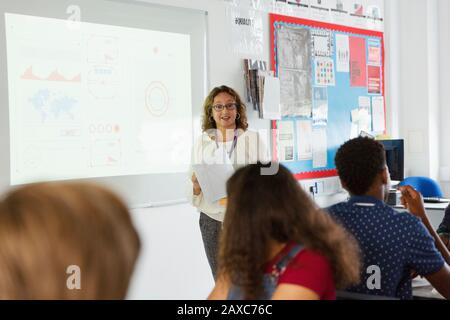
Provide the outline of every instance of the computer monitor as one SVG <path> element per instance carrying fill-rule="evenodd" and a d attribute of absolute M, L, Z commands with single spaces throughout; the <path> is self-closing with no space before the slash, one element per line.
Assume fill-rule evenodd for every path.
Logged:
<path fill-rule="evenodd" d="M 378 140 L 384 146 L 386 154 L 386 162 L 390 172 L 391 180 L 402 181 L 404 178 L 404 140 L 400 139 L 395 140 Z"/>

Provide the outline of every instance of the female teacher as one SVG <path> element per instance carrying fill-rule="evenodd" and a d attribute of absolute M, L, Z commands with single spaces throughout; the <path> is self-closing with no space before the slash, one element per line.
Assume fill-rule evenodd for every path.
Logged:
<path fill-rule="evenodd" d="M 221 86 L 213 89 L 206 98 L 203 106 L 202 127 L 203 133 L 195 143 L 192 155 L 195 163 L 200 163 L 217 159 L 219 154 L 229 158 L 235 170 L 248 164 L 267 161 L 266 149 L 259 138 L 258 133 L 247 130 L 248 126 L 246 112 L 246 108 L 237 92 L 228 86 Z M 218 244 L 222 223 L 226 209 L 224 205 L 218 202 L 209 202 L 203 195 L 201 187 L 192 169 L 189 174 L 190 180 L 188 187 L 188 197 L 192 205 L 200 211 L 199 223 L 206 254 L 214 278 L 216 280 Z"/>

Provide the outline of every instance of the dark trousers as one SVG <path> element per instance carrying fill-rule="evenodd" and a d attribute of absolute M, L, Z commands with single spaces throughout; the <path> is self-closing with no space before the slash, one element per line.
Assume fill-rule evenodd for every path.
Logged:
<path fill-rule="evenodd" d="M 199 224 L 204 246 L 206 254 L 214 279 L 216 280 L 218 264 L 218 254 L 219 240 L 220 232 L 222 227 L 222 223 L 209 217 L 209 216 L 201 212 L 200 215 Z"/>

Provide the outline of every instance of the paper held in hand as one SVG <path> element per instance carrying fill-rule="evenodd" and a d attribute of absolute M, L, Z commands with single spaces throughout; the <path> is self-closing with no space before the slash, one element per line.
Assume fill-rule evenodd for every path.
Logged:
<path fill-rule="evenodd" d="M 202 190 L 204 196 L 207 201 L 213 203 L 218 201 L 221 199 L 226 197 L 226 183 L 229 178 L 233 175 L 234 169 L 231 163 L 227 164 L 194 164 L 193 169 Z"/>

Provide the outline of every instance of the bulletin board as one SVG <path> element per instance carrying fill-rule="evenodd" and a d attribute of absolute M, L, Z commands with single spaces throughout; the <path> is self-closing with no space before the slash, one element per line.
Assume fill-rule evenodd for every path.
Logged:
<path fill-rule="evenodd" d="M 275 14 L 270 14 L 270 23 L 271 63 L 275 74 L 280 78 L 281 96 L 281 120 L 272 121 L 273 134 L 272 141 L 273 157 L 291 170 L 297 179 L 313 179 L 337 176 L 334 160 L 337 150 L 344 142 L 365 132 L 371 135 L 384 134 L 386 130 L 386 121 L 384 53 L 384 36 L 382 32 L 354 28 Z"/>

